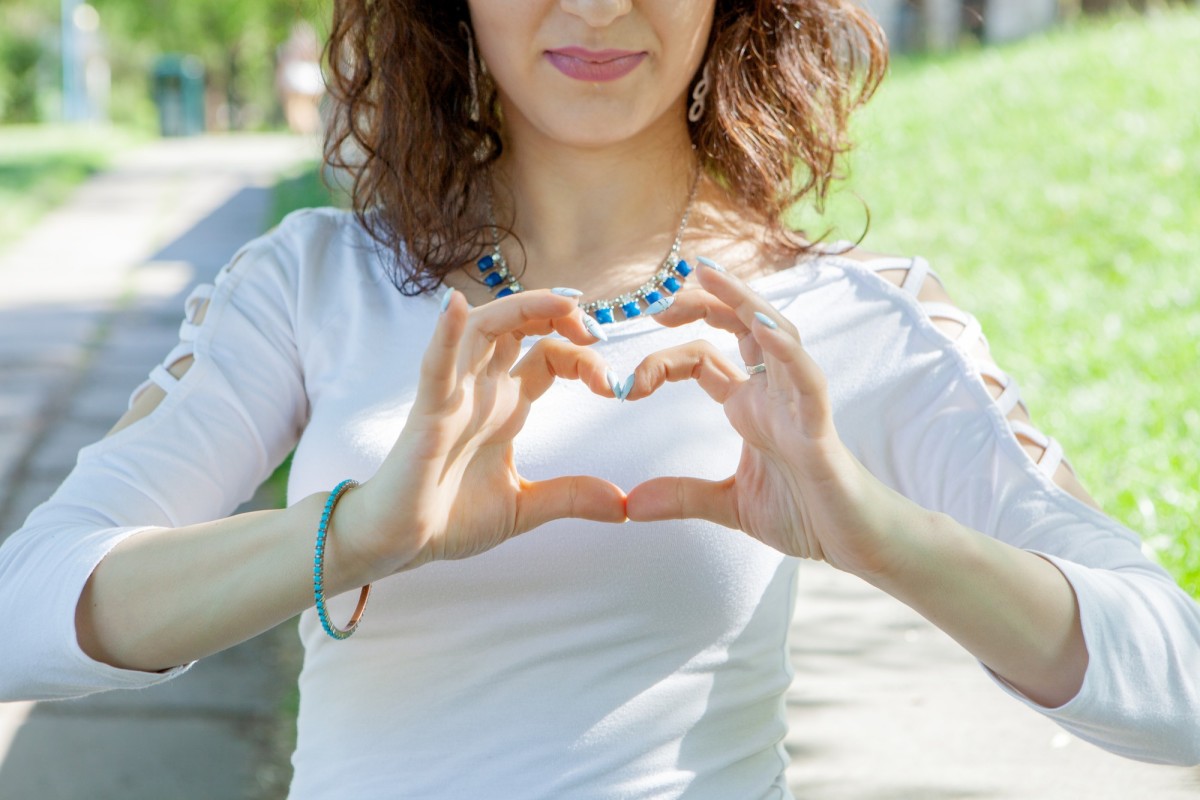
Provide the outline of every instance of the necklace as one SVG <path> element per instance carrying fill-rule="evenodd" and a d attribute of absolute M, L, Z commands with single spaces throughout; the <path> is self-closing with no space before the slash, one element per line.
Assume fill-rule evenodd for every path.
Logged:
<path fill-rule="evenodd" d="M 688 198 L 676 235 L 669 251 L 654 276 L 635 290 L 612 298 L 581 303 L 581 308 L 601 323 L 614 323 L 614 310 L 619 308 L 626 319 L 642 315 L 641 302 L 648 306 L 663 298 L 663 290 L 673 294 L 681 288 L 681 281 L 694 271 L 680 256 L 681 240 L 687 224 L 699 182 L 700 171 L 697 166 Z M 523 291 L 524 287 L 508 270 L 506 261 L 500 249 L 500 235 L 495 219 L 493 198 L 488 185 L 488 212 L 493 241 L 491 254 L 483 256 L 477 263 L 484 282 L 494 292 L 496 299 Z"/>

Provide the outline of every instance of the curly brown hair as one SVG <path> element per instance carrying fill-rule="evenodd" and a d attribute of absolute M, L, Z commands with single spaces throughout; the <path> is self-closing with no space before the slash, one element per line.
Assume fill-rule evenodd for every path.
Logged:
<path fill-rule="evenodd" d="M 432 291 L 448 273 L 471 261 L 487 248 L 487 227 L 479 224 L 478 208 L 489 166 L 500 157 L 503 146 L 497 88 L 477 62 L 472 68 L 461 26 L 470 22 L 466 0 L 335 0 L 331 33 L 325 48 L 333 115 L 324 143 L 325 162 L 352 174 L 351 202 L 356 217 L 374 241 L 395 255 L 392 280 L 404 295 Z M 748 216 L 764 224 L 778 245 L 799 254 L 814 246 L 785 224 L 786 211 L 810 195 L 820 212 L 832 181 L 845 177 L 837 172 L 838 159 L 851 149 L 848 137 L 849 115 L 873 96 L 887 69 L 887 38 L 874 18 L 851 0 L 717 0 L 706 54 L 711 84 L 703 116 L 689 128 L 704 170 L 727 190 Z M 477 95 L 471 91 L 471 74 L 477 75 Z M 358 153 L 347 157 L 347 142 Z"/>

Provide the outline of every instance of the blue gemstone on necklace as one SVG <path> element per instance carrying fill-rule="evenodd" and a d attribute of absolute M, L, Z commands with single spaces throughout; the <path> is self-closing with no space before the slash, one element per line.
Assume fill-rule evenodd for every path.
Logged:
<path fill-rule="evenodd" d="M 641 315 L 641 311 L 635 300 L 621 305 L 626 318 L 635 317 Z"/>
<path fill-rule="evenodd" d="M 481 272 L 486 272 L 492 269 L 495 264 L 493 257 L 490 255 L 486 255 L 478 260 L 477 264 Z"/>
<path fill-rule="evenodd" d="M 676 272 L 685 277 L 691 274 L 693 270 L 687 263 L 685 260 L 680 260 L 675 267 Z"/>
<path fill-rule="evenodd" d="M 648 304 L 652 304 L 656 302 L 662 298 L 662 295 L 656 291 L 652 291 L 645 296 L 645 299 Z"/>
<path fill-rule="evenodd" d="M 673 277 L 669 277 L 664 280 L 662 285 L 668 290 L 673 293 L 677 292 L 681 287 L 680 283 Z"/>
<path fill-rule="evenodd" d="M 607 308 L 600 308 L 595 311 L 595 316 L 598 322 L 607 324 L 614 322 L 614 320 L 611 309 Z"/>
<path fill-rule="evenodd" d="M 514 291 L 509 287 L 505 287 L 496 294 L 496 298 L 500 298 L 508 296 L 514 294 Z"/>
<path fill-rule="evenodd" d="M 484 282 L 490 287 L 494 287 L 501 283 L 503 279 L 499 273 L 500 272 L 492 272 L 484 277 Z"/>

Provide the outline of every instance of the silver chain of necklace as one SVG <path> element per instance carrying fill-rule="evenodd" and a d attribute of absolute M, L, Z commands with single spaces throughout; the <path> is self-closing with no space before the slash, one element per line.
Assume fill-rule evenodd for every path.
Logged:
<path fill-rule="evenodd" d="M 613 315 L 614 310 L 620 310 L 626 319 L 641 315 L 643 303 L 647 306 L 668 294 L 674 294 L 680 287 L 682 282 L 693 270 L 680 256 L 681 241 L 686 228 L 699 183 L 700 171 L 697 167 L 678 229 L 670 249 L 654 276 L 635 290 L 612 298 L 581 303 L 581 308 L 602 324 L 616 321 Z M 500 233 L 495 218 L 494 204 L 490 184 L 487 184 L 489 222 L 493 240 L 492 253 L 479 259 L 477 263 L 485 281 L 497 298 L 523 291 L 524 287 L 508 270 L 507 263 L 500 249 Z"/>

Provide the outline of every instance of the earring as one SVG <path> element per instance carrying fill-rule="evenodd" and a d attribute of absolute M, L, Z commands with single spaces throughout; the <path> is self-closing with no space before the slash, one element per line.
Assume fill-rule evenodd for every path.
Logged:
<path fill-rule="evenodd" d="M 706 99 L 711 88 L 710 75 L 710 62 L 706 60 L 702 73 L 701 79 L 696 84 L 692 92 L 692 103 L 688 112 L 688 120 L 694 123 L 699 121 L 705 110 Z"/>
<path fill-rule="evenodd" d="M 467 40 L 470 101 L 470 108 L 469 115 L 471 120 L 475 121 L 479 120 L 478 66 L 476 59 L 472 34 L 470 28 L 465 21 L 459 21 L 459 31 Z"/>

